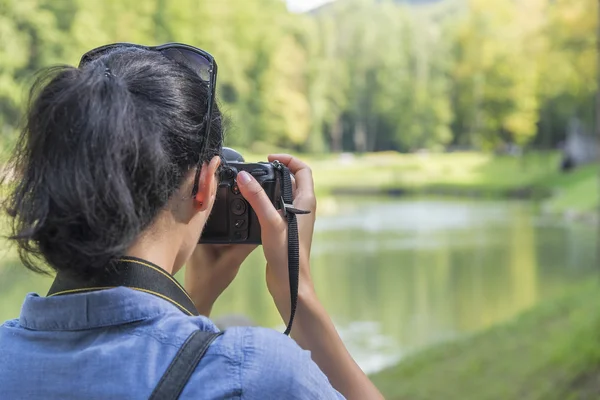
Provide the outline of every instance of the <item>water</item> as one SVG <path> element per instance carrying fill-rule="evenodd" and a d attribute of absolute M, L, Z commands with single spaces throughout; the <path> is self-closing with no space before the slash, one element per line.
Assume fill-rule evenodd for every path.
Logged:
<path fill-rule="evenodd" d="M 539 215 L 530 203 L 511 202 L 360 199 L 328 199 L 319 205 L 328 212 L 318 218 L 313 248 L 312 271 L 317 291 L 348 347 L 363 369 L 370 373 L 395 363 L 407 353 L 491 326 L 505 320 L 545 299 L 556 296 L 581 281 L 595 276 L 594 260 L 596 236 L 591 226 L 569 224 Z M 234 313 L 247 315 L 259 324 L 283 330 L 283 325 L 266 289 L 262 253 L 257 249 L 242 267 L 239 275 L 215 305 L 213 317 Z M 13 256 L 7 254 L 0 270 L 0 320 L 17 317 L 24 294 L 30 291 L 45 293 L 51 281 L 23 271 Z"/>

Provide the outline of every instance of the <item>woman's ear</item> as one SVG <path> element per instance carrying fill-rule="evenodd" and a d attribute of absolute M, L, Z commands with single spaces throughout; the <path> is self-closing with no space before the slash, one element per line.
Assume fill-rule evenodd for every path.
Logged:
<path fill-rule="evenodd" d="M 211 198 L 214 193 L 214 189 L 213 187 L 216 183 L 216 173 L 221 161 L 220 156 L 216 156 L 211 159 L 210 163 L 203 163 L 198 179 L 198 190 L 193 200 L 194 202 L 194 207 L 199 211 L 203 211 L 207 209 Z"/>

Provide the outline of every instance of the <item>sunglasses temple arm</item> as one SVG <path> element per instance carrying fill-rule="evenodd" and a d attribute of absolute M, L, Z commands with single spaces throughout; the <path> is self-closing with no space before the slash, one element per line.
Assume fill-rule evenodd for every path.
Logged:
<path fill-rule="evenodd" d="M 213 104 L 215 96 L 216 88 L 216 84 L 217 66 L 213 59 L 212 64 L 213 73 L 211 71 L 210 84 L 210 93 L 208 103 L 206 118 L 206 122 L 205 135 L 203 144 L 202 149 L 200 153 L 197 167 L 194 180 L 194 184 L 192 192 L 192 196 L 196 195 L 198 191 L 198 182 L 202 166 L 202 158 L 207 149 L 211 131 L 212 114 Z"/>

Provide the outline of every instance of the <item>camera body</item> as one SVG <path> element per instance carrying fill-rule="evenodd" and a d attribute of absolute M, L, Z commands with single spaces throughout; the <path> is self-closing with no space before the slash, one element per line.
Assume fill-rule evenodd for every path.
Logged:
<path fill-rule="evenodd" d="M 223 148 L 223 164 L 219 176 L 219 182 L 215 202 L 200 239 L 198 243 L 223 244 L 261 244 L 261 231 L 258 219 L 254 211 L 239 191 L 236 178 L 239 172 L 245 171 L 252 175 L 260 184 L 276 209 L 281 208 L 281 175 L 274 164 L 268 162 L 246 163 L 240 153 L 230 148 Z"/>

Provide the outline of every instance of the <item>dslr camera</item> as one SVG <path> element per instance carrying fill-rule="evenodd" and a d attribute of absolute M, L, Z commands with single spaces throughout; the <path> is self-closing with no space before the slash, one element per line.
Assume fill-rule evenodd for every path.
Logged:
<path fill-rule="evenodd" d="M 260 184 L 276 209 L 283 207 L 282 200 L 282 171 L 281 164 L 277 162 L 246 163 L 240 153 L 232 149 L 224 147 L 222 155 L 222 165 L 219 175 L 219 182 L 214 206 L 202 233 L 199 243 L 222 244 L 261 244 L 261 231 L 258 219 L 250 205 L 241 194 L 236 181 L 237 175 L 240 171 L 245 171 L 252 175 Z"/>

